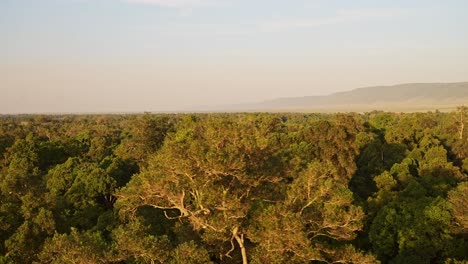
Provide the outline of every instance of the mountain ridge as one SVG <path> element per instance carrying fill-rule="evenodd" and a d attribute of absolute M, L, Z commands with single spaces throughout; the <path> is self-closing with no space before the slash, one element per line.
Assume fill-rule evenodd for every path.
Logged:
<path fill-rule="evenodd" d="M 229 112 L 238 111 L 255 112 L 253 111 L 268 112 L 348 112 L 359 112 L 376 110 L 397 111 L 410 111 L 450 110 L 460 105 L 468 105 L 468 82 L 458 82 L 454 83 L 409 83 L 386 86 L 379 86 L 363 87 L 321 96 L 285 97 L 255 103 L 239 104 L 215 107 L 214 111 L 225 111 Z"/>

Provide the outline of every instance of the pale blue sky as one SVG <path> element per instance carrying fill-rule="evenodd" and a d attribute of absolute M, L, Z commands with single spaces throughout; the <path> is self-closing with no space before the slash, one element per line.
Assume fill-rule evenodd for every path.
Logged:
<path fill-rule="evenodd" d="M 326 94 L 363 86 L 386 85 L 409 82 L 439 82 L 468 81 L 468 0 L 385 1 L 355 0 L 82 0 L 0 0 L 0 113 L 21 112 L 141 111 L 180 110 L 199 105 L 212 105 L 258 101 L 280 97 Z"/>

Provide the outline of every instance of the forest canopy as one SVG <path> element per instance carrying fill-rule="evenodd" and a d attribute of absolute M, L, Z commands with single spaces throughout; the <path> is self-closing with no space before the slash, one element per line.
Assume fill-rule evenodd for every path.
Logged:
<path fill-rule="evenodd" d="M 468 113 L 467 107 L 460 107 L 454 112 L 394 113 L 377 111 L 361 114 L 315 114 L 281 113 L 94 115 L 0 115 L 0 263 L 466 263 L 468 256 Z"/>

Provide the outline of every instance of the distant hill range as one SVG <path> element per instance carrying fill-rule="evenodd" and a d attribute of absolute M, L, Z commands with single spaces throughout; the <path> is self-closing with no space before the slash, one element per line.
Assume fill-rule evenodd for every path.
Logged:
<path fill-rule="evenodd" d="M 325 96 L 313 96 L 282 98 L 258 103 L 231 105 L 217 107 L 211 111 L 262 111 L 271 112 L 275 111 L 286 112 L 365 112 L 374 110 L 395 111 L 407 112 L 440 110 L 441 111 L 448 111 L 462 105 L 468 105 L 468 82 L 461 82 L 459 83 L 419 83 L 403 84 L 391 86 L 381 86 L 360 88 L 349 91 L 336 93 Z"/>

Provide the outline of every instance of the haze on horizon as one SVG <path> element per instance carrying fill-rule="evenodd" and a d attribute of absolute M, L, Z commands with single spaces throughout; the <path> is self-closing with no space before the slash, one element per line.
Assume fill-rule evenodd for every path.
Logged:
<path fill-rule="evenodd" d="M 176 111 L 203 105 L 208 106 L 262 101 L 277 98 L 328 94 L 359 87 L 419 82 L 468 82 L 468 0 L 389 1 L 291 0 L 43 0 L 1 0 L 0 5 L 0 114 L 9 113 Z"/>

